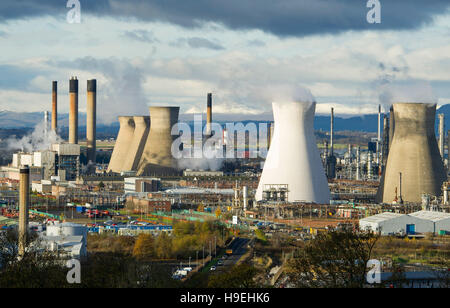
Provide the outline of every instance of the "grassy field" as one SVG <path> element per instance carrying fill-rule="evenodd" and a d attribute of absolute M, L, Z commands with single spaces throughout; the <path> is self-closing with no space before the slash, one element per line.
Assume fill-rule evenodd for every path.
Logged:
<path fill-rule="evenodd" d="M 424 265 L 437 266 L 448 264 L 450 261 L 450 236 L 441 236 L 437 237 L 427 236 L 426 238 L 417 240 L 413 239 L 411 240 L 407 238 L 404 239 L 392 237 L 381 237 L 374 248 L 374 257 L 379 258 L 389 258 L 400 263 L 407 264 L 411 264 L 420 263 Z"/>

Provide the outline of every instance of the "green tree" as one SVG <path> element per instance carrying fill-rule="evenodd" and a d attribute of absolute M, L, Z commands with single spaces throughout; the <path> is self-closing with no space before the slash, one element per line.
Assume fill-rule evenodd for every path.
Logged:
<path fill-rule="evenodd" d="M 372 250 L 379 236 L 369 233 L 356 233 L 348 231 L 333 231 L 331 232 L 318 234 L 314 239 L 306 244 L 297 252 L 297 256 L 289 262 L 287 271 L 290 281 L 298 287 L 330 287 L 334 288 L 345 287 L 363 287 L 365 283 L 367 270 L 366 264 L 371 258 Z"/>

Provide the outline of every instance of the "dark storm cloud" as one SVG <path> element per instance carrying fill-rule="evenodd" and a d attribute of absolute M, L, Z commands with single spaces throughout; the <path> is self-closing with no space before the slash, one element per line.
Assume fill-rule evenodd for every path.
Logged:
<path fill-rule="evenodd" d="M 231 29 L 241 30 L 258 29 L 281 36 L 301 36 L 324 33 L 335 33 L 348 30 L 381 29 L 408 29 L 417 28 L 433 20 L 433 16 L 447 12 L 450 2 L 446 0 L 380 0 L 382 7 L 382 15 L 381 24 L 368 24 L 366 20 L 367 11 L 366 0 L 220 0 L 150 0 L 146 1 L 138 0 L 123 1 L 119 0 L 99 0 L 93 1 L 81 0 L 82 19 L 87 18 L 86 14 L 94 14 L 100 16 L 129 17 L 144 21 L 160 21 L 167 22 L 190 28 L 202 26 L 206 22 L 215 22 L 220 23 Z M 0 5 L 0 21 L 44 15 L 64 14 L 69 10 L 65 7 L 66 1 L 56 0 L 43 0 L 39 1 L 25 0 L 21 1 L 11 0 L 1 0 Z"/>

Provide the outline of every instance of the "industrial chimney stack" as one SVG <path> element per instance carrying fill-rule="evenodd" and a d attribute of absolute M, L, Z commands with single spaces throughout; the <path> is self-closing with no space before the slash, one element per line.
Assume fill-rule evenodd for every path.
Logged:
<path fill-rule="evenodd" d="M 87 115 L 86 130 L 87 152 L 87 160 L 95 163 L 96 159 L 96 93 L 96 80 L 92 79 L 87 81 Z"/>
<path fill-rule="evenodd" d="M 70 110 L 69 111 L 69 144 L 78 144 L 78 81 L 76 77 L 72 77 L 70 80 L 69 87 Z"/>
<path fill-rule="evenodd" d="M 20 169 L 19 206 L 19 256 L 24 256 L 27 239 L 28 227 L 29 205 L 29 196 L 30 182 L 29 178 L 30 174 L 30 170 L 28 166 L 25 166 Z"/>
<path fill-rule="evenodd" d="M 438 115 L 439 121 L 439 151 L 443 161 L 444 161 L 444 142 L 445 134 L 444 130 L 445 124 L 445 117 L 442 113 Z"/>
<path fill-rule="evenodd" d="M 212 93 L 208 93 L 207 96 L 207 116 L 206 133 L 206 137 L 210 137 L 212 133 L 211 131 L 212 115 Z"/>
<path fill-rule="evenodd" d="M 55 133 L 57 130 L 57 81 L 53 81 L 52 86 L 52 115 L 51 124 L 51 128 Z"/>

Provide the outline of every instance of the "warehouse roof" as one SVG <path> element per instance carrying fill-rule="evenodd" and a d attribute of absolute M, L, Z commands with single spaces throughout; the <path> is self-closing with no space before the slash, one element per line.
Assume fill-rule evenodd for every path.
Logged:
<path fill-rule="evenodd" d="M 405 215 L 406 214 L 401 214 L 389 212 L 386 212 L 378 214 L 372 216 L 361 219 L 360 221 L 368 222 L 377 223 L 400 217 Z"/>
<path fill-rule="evenodd" d="M 221 188 L 215 189 L 206 188 L 188 187 L 182 187 L 178 188 L 170 189 L 163 191 L 167 194 L 216 194 L 229 195 L 233 195 L 234 193 L 234 189 L 219 189 Z"/>
<path fill-rule="evenodd" d="M 422 219 L 429 220 L 435 222 L 446 219 L 450 219 L 450 213 L 437 212 L 433 211 L 428 211 L 422 210 L 408 215 Z"/>

